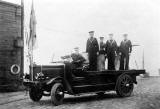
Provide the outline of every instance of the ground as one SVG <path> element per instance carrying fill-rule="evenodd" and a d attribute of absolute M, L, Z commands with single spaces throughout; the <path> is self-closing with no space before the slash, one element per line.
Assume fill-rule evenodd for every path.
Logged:
<path fill-rule="evenodd" d="M 149 77 L 151 78 L 146 78 L 138 79 L 138 85 L 135 85 L 134 91 L 131 97 L 121 98 L 118 97 L 115 92 L 106 92 L 105 96 L 101 98 L 94 94 L 87 94 L 79 96 L 70 96 L 66 95 L 63 104 L 59 106 L 54 106 L 51 104 L 50 97 L 43 97 L 40 102 L 33 102 L 29 99 L 28 94 L 27 94 L 24 92 L 0 93 L 0 109 L 160 109 L 160 78 L 158 77 Z"/>

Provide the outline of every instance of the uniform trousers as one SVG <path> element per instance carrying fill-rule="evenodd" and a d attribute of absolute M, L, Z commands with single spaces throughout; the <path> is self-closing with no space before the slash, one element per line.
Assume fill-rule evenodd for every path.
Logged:
<path fill-rule="evenodd" d="M 115 70 L 115 53 L 113 52 L 111 52 L 107 54 L 108 60 L 108 70 Z"/>
<path fill-rule="evenodd" d="M 129 68 L 129 54 L 123 54 L 122 52 L 120 60 L 120 70 L 128 70 Z"/>

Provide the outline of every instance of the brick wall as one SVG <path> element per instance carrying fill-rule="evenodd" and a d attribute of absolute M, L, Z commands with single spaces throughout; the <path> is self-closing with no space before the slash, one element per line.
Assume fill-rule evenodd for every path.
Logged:
<path fill-rule="evenodd" d="M 0 2 L 0 78 L 2 77 L 11 78 L 9 79 L 13 78 L 14 79 L 19 77 L 19 75 L 13 76 L 15 75 L 11 75 L 10 70 L 10 69 L 13 64 L 18 64 L 21 68 L 21 64 L 22 48 L 20 47 L 15 47 L 15 41 L 16 39 L 21 37 L 21 7 L 18 5 L 13 4 L 1 1 Z"/>

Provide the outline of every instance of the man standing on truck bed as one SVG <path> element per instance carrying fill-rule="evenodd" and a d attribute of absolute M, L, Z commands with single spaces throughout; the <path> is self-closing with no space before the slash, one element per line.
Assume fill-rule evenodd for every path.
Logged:
<path fill-rule="evenodd" d="M 128 70 L 129 68 L 129 58 L 130 54 L 132 51 L 132 44 L 130 40 L 128 40 L 128 34 L 124 34 L 124 36 L 123 34 L 124 40 L 122 40 L 119 48 L 120 56 L 121 56 L 120 63 L 120 70 Z"/>
<path fill-rule="evenodd" d="M 88 53 L 89 63 L 89 69 L 93 71 L 97 70 L 97 57 L 99 49 L 98 41 L 97 40 L 94 36 L 94 31 L 90 31 L 89 34 L 90 36 L 87 41 L 86 48 L 86 52 Z"/>
<path fill-rule="evenodd" d="M 97 70 L 100 71 L 106 70 L 105 69 L 105 48 L 104 37 L 100 37 L 100 40 L 99 47 L 100 45 L 99 50 L 99 55 L 97 60 L 98 62 L 97 63 L 97 68 L 98 66 Z"/>
<path fill-rule="evenodd" d="M 108 70 L 115 70 L 115 57 L 117 54 L 117 44 L 115 40 L 113 38 L 113 34 L 111 34 L 113 33 L 109 34 L 109 40 L 107 40 L 105 49 L 106 51 L 107 56 L 108 60 Z"/>

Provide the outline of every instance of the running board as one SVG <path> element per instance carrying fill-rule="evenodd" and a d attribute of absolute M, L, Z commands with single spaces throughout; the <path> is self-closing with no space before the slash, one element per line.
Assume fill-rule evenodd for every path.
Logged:
<path fill-rule="evenodd" d="M 83 85 L 77 86 L 73 86 L 73 88 L 78 88 L 89 87 L 102 86 L 115 85 L 115 83 L 109 83 L 105 84 L 100 84 L 88 85 Z"/>
<path fill-rule="evenodd" d="M 111 90 L 115 90 L 115 83 L 109 83 L 107 84 L 99 84 L 89 85 L 85 85 L 73 86 L 73 91 L 75 94 L 84 93 L 96 92 L 103 91 Z"/>

